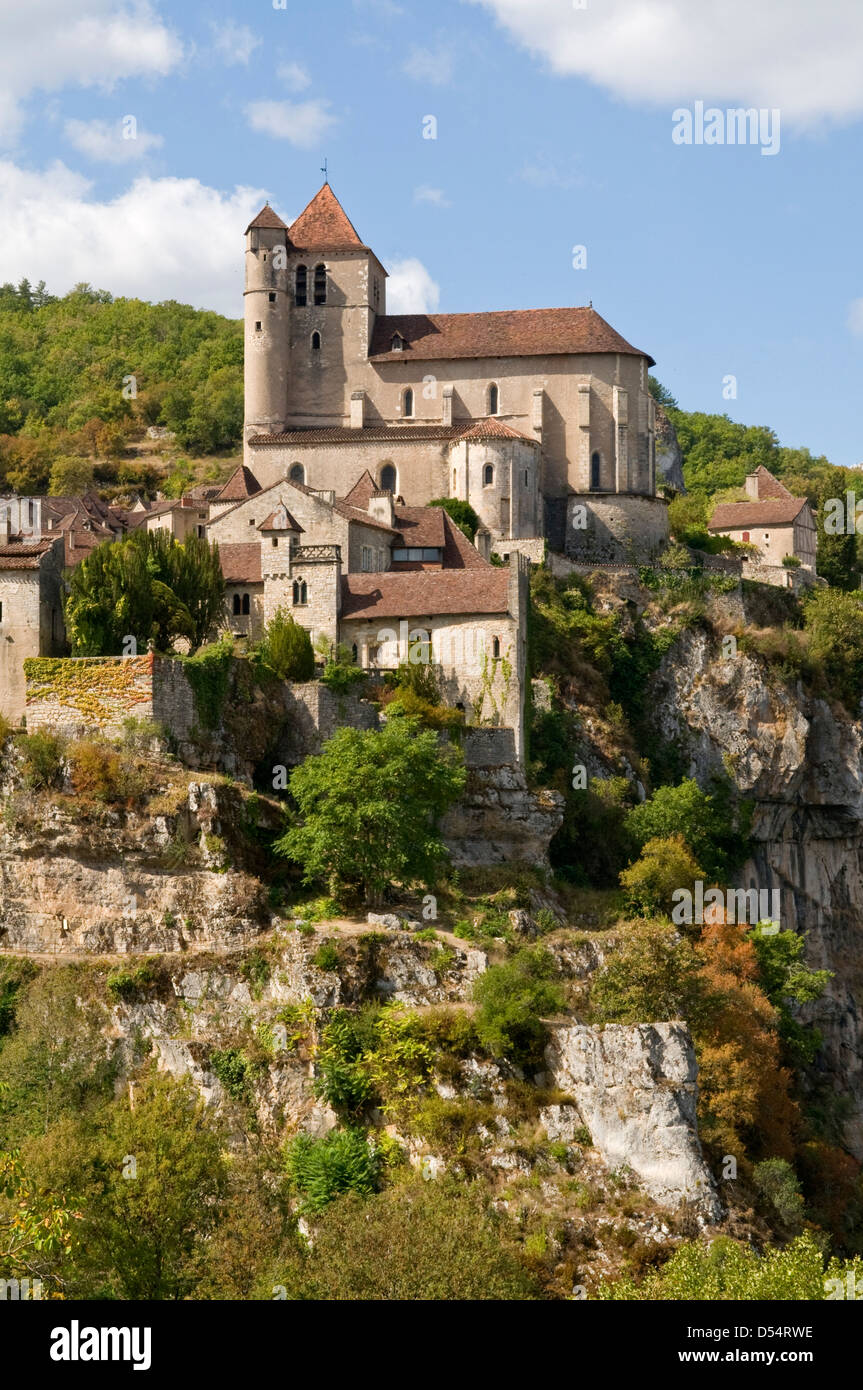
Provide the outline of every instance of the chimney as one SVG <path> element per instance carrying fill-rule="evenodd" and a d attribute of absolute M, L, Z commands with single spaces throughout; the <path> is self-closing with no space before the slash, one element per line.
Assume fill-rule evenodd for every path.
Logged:
<path fill-rule="evenodd" d="M 453 421 L 453 405 L 454 387 L 451 385 L 445 385 L 442 391 L 442 422 L 443 426 L 448 427 L 452 425 Z"/>
<path fill-rule="evenodd" d="M 364 424 L 365 391 L 360 389 L 352 392 L 350 406 L 350 425 L 351 429 L 362 429 Z"/>
<path fill-rule="evenodd" d="M 757 473 L 753 473 L 746 476 L 745 483 L 745 487 L 748 498 L 754 501 L 759 501 L 759 479 Z"/>
<path fill-rule="evenodd" d="M 394 503 L 393 494 L 387 491 L 377 490 L 371 494 L 368 509 L 369 515 L 375 520 L 391 527 L 394 525 Z"/>

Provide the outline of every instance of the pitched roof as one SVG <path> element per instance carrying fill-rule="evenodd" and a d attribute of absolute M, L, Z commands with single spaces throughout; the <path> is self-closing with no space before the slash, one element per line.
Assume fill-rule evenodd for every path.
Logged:
<path fill-rule="evenodd" d="M 259 434 L 250 438 L 251 445 L 288 444 L 346 444 L 355 445 L 370 442 L 384 442 L 391 443 L 458 439 L 465 430 L 464 422 L 446 427 L 441 424 L 391 426 L 381 425 L 366 426 L 361 429 L 339 426 L 300 429 L 279 433 Z"/>
<path fill-rule="evenodd" d="M 503 614 L 508 611 L 508 571 L 483 564 L 481 568 L 470 572 L 427 571 L 396 574 L 390 572 L 369 574 L 352 573 L 342 576 L 342 619 L 392 619 L 485 613 Z"/>
<path fill-rule="evenodd" d="M 787 499 L 794 495 L 771 473 L 763 465 L 759 465 L 753 474 L 757 481 L 758 500 L 762 501 L 770 499 Z"/>
<path fill-rule="evenodd" d="M 514 439 L 519 440 L 525 440 L 536 445 L 536 440 L 531 438 L 500 420 L 493 417 L 485 419 L 476 420 L 465 429 L 459 436 L 460 440 Z"/>
<path fill-rule="evenodd" d="M 398 545 L 412 547 L 444 548 L 446 535 L 444 527 L 444 510 L 439 507 L 432 508 L 400 506 L 395 509 L 395 524 L 399 534 Z"/>
<path fill-rule="evenodd" d="M 366 510 L 373 494 L 379 490 L 369 471 L 365 470 L 354 485 L 342 500 L 345 504 Z"/>
<path fill-rule="evenodd" d="M 289 233 L 291 244 L 299 250 L 341 250 L 368 249 L 364 245 L 329 184 L 325 183 L 309 204 L 290 226 Z"/>
<path fill-rule="evenodd" d="M 648 356 L 624 340 L 591 306 L 459 314 L 382 316 L 377 319 L 369 355 L 372 360 L 382 361 L 516 357 L 565 354 L 606 353 Z M 405 345 L 401 351 L 392 351 L 392 339 L 397 333 L 403 338 Z"/>
<path fill-rule="evenodd" d="M 252 228 L 283 229 L 287 231 L 287 225 L 275 212 L 267 203 L 250 223 L 246 229 L 246 235 Z"/>
<path fill-rule="evenodd" d="M 261 548 L 260 541 L 246 543 L 219 544 L 219 559 L 225 581 L 229 583 L 262 583 L 261 558 Z"/>
<path fill-rule="evenodd" d="M 305 530 L 292 515 L 282 501 L 257 528 L 261 531 L 270 530 L 291 530 L 302 534 Z M 276 525 L 276 517 L 282 507 L 284 510 L 285 524 Z"/>
<path fill-rule="evenodd" d="M 708 530 L 715 531 L 737 530 L 750 527 L 786 525 L 794 522 L 803 508 L 807 506 L 807 499 L 794 497 L 790 495 L 786 498 L 774 498 L 764 501 L 721 504 L 716 507 L 708 523 Z"/>
<path fill-rule="evenodd" d="M 333 505 L 336 512 L 346 520 L 384 531 L 391 535 L 395 534 L 394 528 L 370 515 L 365 509 L 349 505 L 337 499 Z"/>
<path fill-rule="evenodd" d="M 15 542 L 0 546 L 0 570 L 38 569 L 43 556 L 53 548 L 55 538 L 44 538 L 33 543 Z"/>
<path fill-rule="evenodd" d="M 256 494 L 262 490 L 261 485 L 244 463 L 236 469 L 213 500 L 217 502 L 233 502 L 246 499 Z"/>

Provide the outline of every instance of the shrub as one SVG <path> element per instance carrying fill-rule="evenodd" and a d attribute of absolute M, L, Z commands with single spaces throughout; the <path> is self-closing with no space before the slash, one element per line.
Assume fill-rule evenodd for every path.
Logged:
<path fill-rule="evenodd" d="M 433 500 L 426 505 L 430 507 L 440 507 L 445 510 L 458 527 L 468 538 L 473 543 L 480 524 L 480 518 L 471 505 L 462 499 L 448 498 L 440 498 Z"/>
<path fill-rule="evenodd" d="M 852 714 L 857 714 L 863 689 L 863 604 L 857 593 L 848 593 L 835 589 L 815 589 L 805 603 L 805 627 L 811 638 L 810 653 L 814 661 L 819 663 L 829 686 Z"/>
<path fill-rule="evenodd" d="M 804 1213 L 804 1205 L 797 1178 L 791 1165 L 783 1159 L 771 1158 L 756 1164 L 753 1170 L 753 1182 L 760 1194 L 773 1209 L 780 1220 L 787 1227 L 799 1229 Z"/>
<path fill-rule="evenodd" d="M 307 681 L 314 677 L 315 665 L 314 653 L 310 637 L 307 631 L 293 620 L 292 616 L 279 607 L 266 627 L 258 649 L 259 658 L 282 680 Z"/>
<path fill-rule="evenodd" d="M 712 793 L 703 792 L 694 779 L 685 779 L 677 786 L 659 787 L 652 797 L 631 809 L 626 818 L 626 828 L 641 849 L 652 839 L 681 835 L 710 880 L 726 881 L 728 875 L 744 859 L 748 842 L 749 808 L 735 806 L 729 784 L 716 782 Z"/>
<path fill-rule="evenodd" d="M 367 673 L 354 662 L 350 648 L 340 643 L 329 655 L 320 678 L 321 682 L 329 689 L 338 694 L 346 694 L 356 685 L 367 679 Z"/>
<path fill-rule="evenodd" d="M 118 967 L 109 973 L 106 984 L 109 995 L 116 1000 L 132 1001 L 136 999 L 159 979 L 156 959 L 147 959 L 134 968 Z"/>
<path fill-rule="evenodd" d="M 476 1021 L 477 1032 L 482 1044 L 496 1055 L 527 1062 L 540 1058 L 546 1034 L 540 1016 L 558 1012 L 564 1006 L 563 993 L 556 981 L 558 971 L 554 956 L 543 947 L 526 947 L 519 951 L 506 963 L 490 967 L 474 984 L 473 996 L 479 1006 Z"/>
<path fill-rule="evenodd" d="M 337 946 L 331 942 L 323 942 L 312 958 L 312 964 L 322 971 L 327 972 L 334 972 L 338 970 L 340 965 L 340 956 Z"/>
<path fill-rule="evenodd" d="M 352 1192 L 360 1196 L 370 1196 L 377 1188 L 381 1164 L 378 1154 L 371 1149 L 364 1133 L 356 1129 L 334 1130 L 323 1138 L 315 1139 L 305 1134 L 297 1135 L 285 1151 L 285 1168 L 290 1181 L 304 1197 L 304 1210 L 313 1213 L 320 1212 L 340 1194 Z"/>
<path fill-rule="evenodd" d="M 24 758 L 23 779 L 26 786 L 32 790 L 46 790 L 62 786 L 64 779 L 66 747 L 66 741 L 60 736 L 37 730 L 31 734 L 23 736 L 20 740 L 18 746 Z"/>
<path fill-rule="evenodd" d="M 620 874 L 620 883 L 626 891 L 629 907 L 639 915 L 650 916 L 660 912 L 670 915 L 673 905 L 673 895 L 677 889 L 687 888 L 692 892 L 695 881 L 704 879 L 704 874 L 696 862 L 685 840 L 679 834 L 661 838 L 653 838 L 646 843 L 638 860 Z"/>
<path fill-rule="evenodd" d="M 249 1062 L 241 1050 L 234 1048 L 214 1051 L 210 1054 L 209 1066 L 211 1070 L 222 1084 L 232 1099 L 239 1101 L 246 1098 L 249 1075 Z"/>
<path fill-rule="evenodd" d="M 627 1023 L 648 1023 L 692 1016 L 697 996 L 697 961 L 692 946 L 680 937 L 670 925 L 650 923 L 626 930 L 618 949 L 594 979 L 590 995 L 593 1015 L 598 1022 Z"/>
<path fill-rule="evenodd" d="M 104 802 L 127 802 L 141 796 L 147 786 L 144 777 L 137 770 L 132 762 L 122 757 L 105 742 L 83 740 L 73 744 L 68 753 L 70 781 L 75 792 L 82 797 L 89 796 Z"/>

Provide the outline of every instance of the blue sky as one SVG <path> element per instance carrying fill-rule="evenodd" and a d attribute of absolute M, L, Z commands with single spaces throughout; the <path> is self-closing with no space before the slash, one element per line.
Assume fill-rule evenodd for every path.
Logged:
<path fill-rule="evenodd" d="M 265 196 L 288 221 L 315 194 L 326 155 L 333 187 L 360 232 L 392 272 L 393 307 L 459 311 L 592 303 L 614 327 L 657 359 L 656 373 L 685 406 L 773 427 L 783 443 L 805 445 L 849 466 L 863 459 L 859 425 L 863 342 L 863 271 L 859 257 L 863 7 L 851 0 L 656 0 L 593 0 L 581 11 L 568 0 L 332 0 L 219 4 L 33 0 L 26 8 L 0 0 L 0 219 L 0 279 L 43 278 L 60 293 L 82 278 L 119 293 L 184 300 L 240 315 L 242 230 Z M 781 152 L 765 157 L 758 146 L 674 144 L 672 111 L 696 102 L 781 109 Z M 575 245 L 587 247 L 587 269 L 572 268 Z M 137 139 L 122 141 L 122 119 L 133 115 Z M 423 139 L 423 117 L 437 119 L 437 140 Z M 737 378 L 737 399 L 723 399 L 723 380 Z"/>

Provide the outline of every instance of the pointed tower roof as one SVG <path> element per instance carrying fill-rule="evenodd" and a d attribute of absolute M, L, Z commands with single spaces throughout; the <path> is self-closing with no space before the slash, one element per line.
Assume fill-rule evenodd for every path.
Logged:
<path fill-rule="evenodd" d="M 325 183 L 306 208 L 291 225 L 289 233 L 292 244 L 299 250 L 368 250 L 360 238 L 329 184 Z"/>
<path fill-rule="evenodd" d="M 246 234 L 253 228 L 280 229 L 287 230 L 287 224 L 279 217 L 271 206 L 267 203 L 250 223 L 246 230 Z"/>
<path fill-rule="evenodd" d="M 358 480 L 342 500 L 345 504 L 353 506 L 363 510 L 367 509 L 372 496 L 377 491 L 377 485 L 369 471 L 365 470 Z"/>
<path fill-rule="evenodd" d="M 221 490 L 213 500 L 217 502 L 234 502 L 245 500 L 261 491 L 261 485 L 245 465 L 239 465 Z"/>

